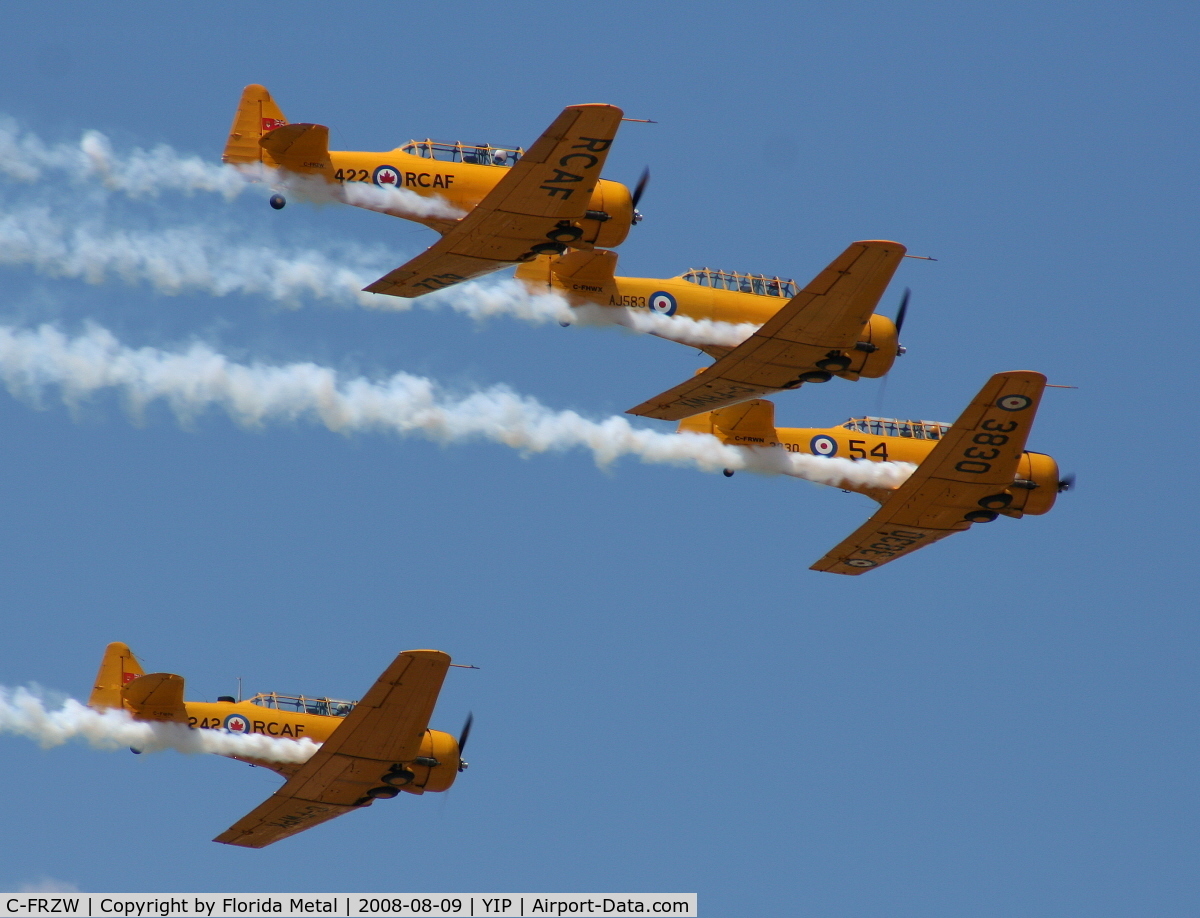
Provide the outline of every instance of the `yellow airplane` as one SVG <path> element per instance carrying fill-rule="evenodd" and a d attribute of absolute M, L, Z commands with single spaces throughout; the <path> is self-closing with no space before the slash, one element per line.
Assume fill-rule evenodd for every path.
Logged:
<path fill-rule="evenodd" d="M 758 447 L 780 447 L 790 452 L 863 461 L 902 461 L 918 465 L 912 476 L 895 490 L 844 483 L 838 487 L 867 495 L 882 505 L 866 523 L 815 563 L 810 569 L 850 575 L 863 573 L 977 523 L 991 522 L 1001 515 L 1015 518 L 1049 512 L 1059 493 L 1073 486 L 1074 477 L 1060 478 L 1058 465 L 1052 457 L 1024 449 L 1046 382 L 1044 375 L 1026 370 L 994 374 L 953 425 L 938 422 L 867 417 L 853 418 L 834 428 L 775 428 L 773 403 L 766 400 L 755 400 L 685 419 L 678 430 L 715 435 L 727 444 Z"/>
<path fill-rule="evenodd" d="M 135 720 L 175 722 L 196 729 L 310 740 L 322 744 L 306 764 L 283 763 L 232 755 L 228 757 L 274 770 L 287 780 L 270 798 L 213 840 L 217 842 L 258 849 L 348 812 L 403 793 L 445 792 L 468 764 L 460 758 L 472 724 L 469 716 L 457 741 L 452 735 L 427 728 L 448 667 L 452 666 L 449 655 L 433 650 L 402 651 L 359 702 L 261 692 L 245 702 L 221 695 L 215 703 L 184 701 L 184 678 L 169 673 L 145 673 L 126 644 L 115 641 L 106 648 L 88 704 L 93 708 L 124 708 Z"/>
<path fill-rule="evenodd" d="M 762 326 L 738 346 L 695 344 L 717 361 L 690 379 L 630 409 L 627 413 L 666 420 L 679 420 L 706 410 L 717 409 L 774 392 L 827 381 L 834 376 L 852 380 L 884 376 L 903 349 L 897 341 L 909 300 L 906 292 L 895 321 L 873 313 L 907 249 L 897 242 L 868 240 L 853 243 L 802 290 L 792 279 L 699 269 L 668 279 L 615 277 L 617 254 L 605 250 L 574 251 L 558 257 L 544 257 L 519 267 L 516 274 L 532 291 L 554 290 L 573 302 L 645 310 L 654 314 L 737 324 L 750 323 Z M 653 333 L 671 337 L 666 330 Z"/>
<path fill-rule="evenodd" d="M 626 186 L 599 177 L 624 113 L 610 104 L 569 105 L 529 149 L 416 140 L 386 152 L 329 151 L 329 128 L 312 123 L 289 123 L 264 86 L 245 87 L 223 155 L 223 162 L 244 167 L 261 165 L 326 182 L 338 199 L 416 221 L 443 233 L 443 238 L 427 251 L 366 287 L 366 291 L 411 298 L 547 254 L 621 244 L 640 217 L 636 209 L 647 175 L 632 195 Z M 365 185 L 410 192 L 425 198 L 438 198 L 447 206 L 422 214 L 405 205 L 400 194 L 387 203 L 353 194 Z M 270 202 L 277 210 L 285 206 L 285 198 L 277 193 Z"/>

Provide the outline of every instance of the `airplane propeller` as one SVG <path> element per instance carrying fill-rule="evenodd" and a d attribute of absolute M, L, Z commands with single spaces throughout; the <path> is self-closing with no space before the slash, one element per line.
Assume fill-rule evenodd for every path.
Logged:
<path fill-rule="evenodd" d="M 469 712 L 459 736 L 458 745 L 460 759 L 459 772 L 465 771 L 469 764 L 461 760 L 461 756 L 469 737 L 473 722 L 473 713 Z"/>
<path fill-rule="evenodd" d="M 650 170 L 646 166 L 633 192 L 632 197 L 633 218 L 632 221 L 633 225 L 637 225 L 643 218 L 641 214 L 637 211 L 637 206 L 645 190 L 649 180 L 650 174 Z"/>
<path fill-rule="evenodd" d="M 1071 490 L 1075 488 L 1076 475 L 1073 473 L 1067 473 L 1058 483 L 1057 489 L 1058 493 L 1062 493 Z"/>
<path fill-rule="evenodd" d="M 905 288 L 894 322 L 897 332 L 898 338 L 906 318 L 909 302 L 911 292 L 911 288 Z M 902 355 L 906 352 L 906 348 L 897 343 L 897 354 Z"/>

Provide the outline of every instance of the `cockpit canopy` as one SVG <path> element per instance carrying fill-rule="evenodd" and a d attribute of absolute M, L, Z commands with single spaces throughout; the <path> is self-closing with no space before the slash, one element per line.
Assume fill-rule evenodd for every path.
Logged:
<path fill-rule="evenodd" d="M 250 699 L 251 703 L 264 707 L 293 712 L 327 716 L 345 717 L 358 702 L 332 699 L 323 697 L 317 698 L 305 696 L 290 696 L 273 693 L 259 693 Z"/>
<path fill-rule="evenodd" d="M 790 299 L 796 295 L 798 289 L 795 281 L 785 278 L 727 272 L 706 268 L 691 269 L 682 276 L 683 280 L 694 284 L 737 292 L 780 297 Z"/>
<path fill-rule="evenodd" d="M 524 153 L 523 148 L 504 148 L 494 147 L 488 144 L 471 144 L 440 142 L 426 139 L 411 141 L 402 147 L 400 151 L 416 156 L 440 161 L 511 167 Z"/>
<path fill-rule="evenodd" d="M 903 420 L 888 418 L 864 417 L 850 419 L 841 426 L 846 429 L 882 436 L 903 437 L 919 439 L 938 440 L 949 431 L 951 425 L 938 422 L 922 420 Z"/>

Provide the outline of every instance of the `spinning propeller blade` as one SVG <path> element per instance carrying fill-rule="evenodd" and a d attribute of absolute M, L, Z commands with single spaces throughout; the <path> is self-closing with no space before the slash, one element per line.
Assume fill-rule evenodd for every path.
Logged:
<path fill-rule="evenodd" d="M 458 743 L 460 756 L 465 746 L 469 736 L 473 722 L 473 713 L 468 713 L 467 717 L 459 736 Z"/>
<path fill-rule="evenodd" d="M 911 291 L 911 288 L 905 288 L 894 322 L 897 333 L 897 355 L 902 355 L 906 353 L 906 349 L 903 345 L 899 343 L 899 335 L 905 321 L 907 313 Z"/>
<path fill-rule="evenodd" d="M 1066 492 L 1075 488 L 1076 477 L 1075 473 L 1067 473 L 1058 483 L 1058 493 Z"/>
<path fill-rule="evenodd" d="M 903 295 L 894 323 L 898 334 L 902 328 L 906 317 L 911 292 L 911 288 L 906 288 Z"/>
<path fill-rule="evenodd" d="M 640 221 L 641 217 L 637 210 L 637 206 L 645 190 L 649 180 L 650 174 L 650 170 L 646 166 L 632 194 L 632 205 L 634 213 L 633 222 L 634 226 Z"/>

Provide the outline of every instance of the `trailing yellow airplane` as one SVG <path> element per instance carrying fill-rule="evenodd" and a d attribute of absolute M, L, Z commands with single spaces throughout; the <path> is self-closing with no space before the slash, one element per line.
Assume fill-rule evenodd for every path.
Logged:
<path fill-rule="evenodd" d="M 640 216 L 635 209 L 646 175 L 633 195 L 625 185 L 599 178 L 624 113 L 610 104 L 569 105 L 528 150 L 416 139 L 389 152 L 329 151 L 329 128 L 312 123 L 289 123 L 264 86 L 245 87 L 223 155 L 223 162 L 242 167 L 262 165 L 326 183 L 337 199 L 419 222 L 442 233 L 444 237 L 427 251 L 366 287 L 366 291 L 411 298 L 547 254 L 621 244 Z M 441 207 L 414 208 L 407 192 L 441 203 Z M 394 195 L 365 194 L 364 189 L 394 189 Z M 277 210 L 285 205 L 285 198 L 277 193 L 270 202 Z"/>
<path fill-rule="evenodd" d="M 690 418 L 680 423 L 680 431 L 713 434 L 728 444 L 757 447 L 780 447 L 790 452 L 863 461 L 901 461 L 918 465 L 910 477 L 895 490 L 845 483 L 838 487 L 867 495 L 883 506 L 862 526 L 813 565 L 812 570 L 858 575 L 976 524 L 993 521 L 1000 515 L 1016 518 L 1049 512 L 1059 493 L 1073 487 L 1073 477 L 1061 478 L 1054 458 L 1024 449 L 1046 382 L 1044 375 L 1026 370 L 994 374 L 953 425 L 936 422 L 867 417 L 853 418 L 835 428 L 775 428 L 773 403 L 758 399 Z"/>
<path fill-rule="evenodd" d="M 533 291 L 552 289 L 574 302 L 645 310 L 654 314 L 737 324 L 750 323 L 762 326 L 739 345 L 693 344 L 717 360 L 692 378 L 630 409 L 628 413 L 673 421 L 800 385 L 828 381 L 834 376 L 852 380 L 884 376 L 902 349 L 897 341 L 909 301 L 907 290 L 895 321 L 873 313 L 907 249 L 897 242 L 869 240 L 853 243 L 802 290 L 792 279 L 697 269 L 669 279 L 615 277 L 617 254 L 605 250 L 574 251 L 558 257 L 545 257 L 519 267 L 516 275 Z M 669 339 L 670 330 L 653 331 Z"/>
<path fill-rule="evenodd" d="M 218 730 L 299 740 L 307 738 L 321 744 L 313 756 L 301 765 L 230 755 L 236 759 L 276 771 L 287 780 L 269 799 L 213 840 L 231 845 L 260 848 L 348 812 L 403 793 L 445 792 L 468 764 L 460 759 L 472 724 L 469 716 L 459 738 L 427 728 L 447 670 L 452 664 L 447 654 L 433 650 L 402 651 L 359 702 L 261 692 L 245 702 L 223 695 L 214 703 L 184 701 L 184 678 L 168 673 L 145 674 L 127 645 L 116 641 L 106 648 L 88 704 L 93 708 L 124 708 L 135 720 L 173 722 L 201 730 Z"/>

